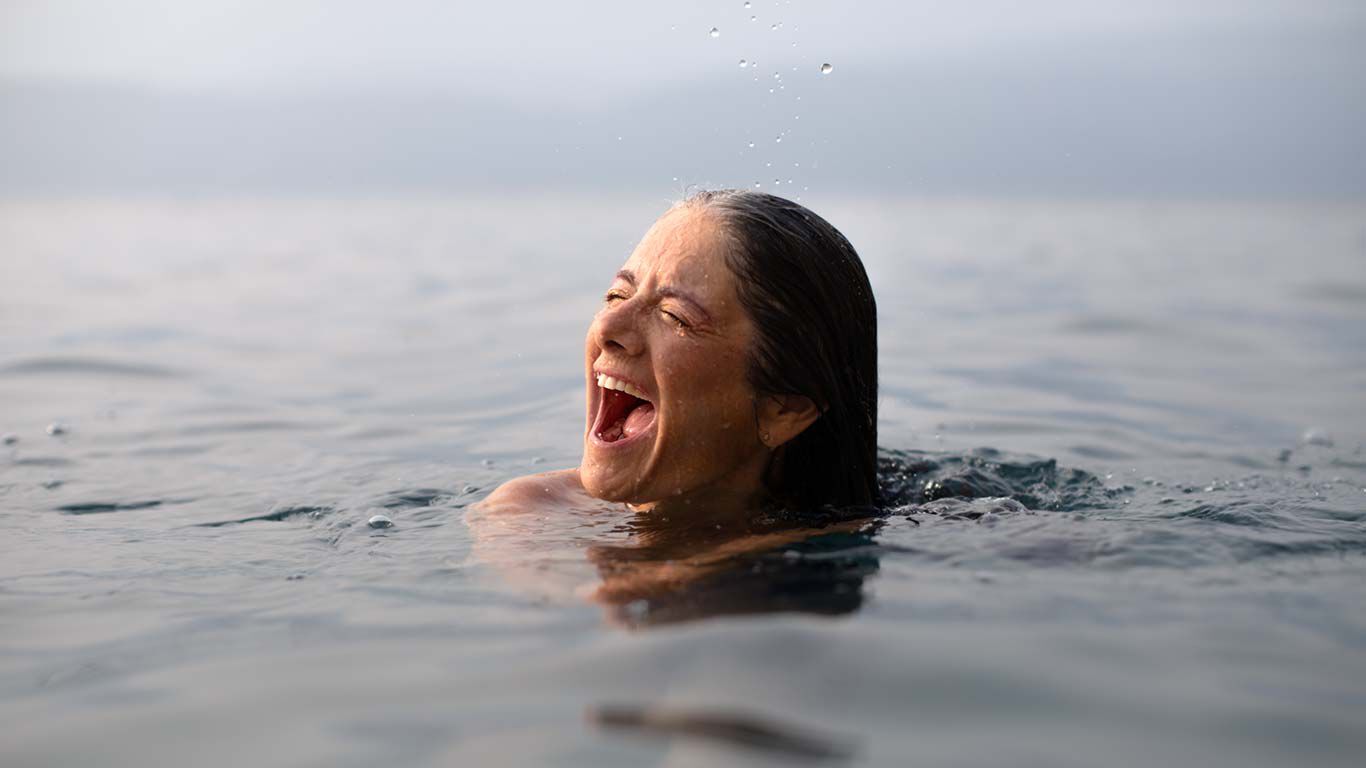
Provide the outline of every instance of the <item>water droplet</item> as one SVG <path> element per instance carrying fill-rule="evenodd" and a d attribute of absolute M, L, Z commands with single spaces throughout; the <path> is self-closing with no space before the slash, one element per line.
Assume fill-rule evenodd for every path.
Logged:
<path fill-rule="evenodd" d="M 774 179 L 774 185 L 779 185 L 781 184 L 781 180 L 777 179 Z"/>
<path fill-rule="evenodd" d="M 747 0 L 747 1 L 743 3 L 743 7 L 747 9 L 751 8 L 752 3 Z"/>
<path fill-rule="evenodd" d="M 54 421 L 46 427 L 46 433 L 50 436 L 58 436 L 67 433 L 68 427 L 62 423 Z"/>
<path fill-rule="evenodd" d="M 821 65 L 820 70 L 821 74 L 829 74 L 833 70 L 833 66 L 829 63 L 825 63 Z"/>
<path fill-rule="evenodd" d="M 1301 443 L 1308 445 L 1318 445 L 1328 447 L 1332 447 L 1334 442 L 1330 434 L 1325 430 L 1319 427 L 1311 427 L 1305 431 L 1301 437 Z"/>
<path fill-rule="evenodd" d="M 678 177 L 674 176 L 676 177 L 672 177 L 672 181 L 674 182 L 678 182 Z"/>
<path fill-rule="evenodd" d="M 781 75 L 780 73 L 775 71 L 773 74 L 774 79 L 779 80 L 781 80 Z"/>
<path fill-rule="evenodd" d="M 787 182 L 789 185 L 793 184 L 793 180 L 792 179 L 788 179 Z"/>
<path fill-rule="evenodd" d="M 782 135 L 781 134 L 774 138 L 776 143 L 781 143 L 782 139 Z"/>
<path fill-rule="evenodd" d="M 749 148 L 753 148 L 755 147 L 755 143 L 753 142 L 749 142 L 748 145 Z"/>
<path fill-rule="evenodd" d="M 776 24 L 771 25 L 771 31 L 775 31 L 778 29 L 779 25 L 775 23 Z"/>
<path fill-rule="evenodd" d="M 11 445 L 16 444 L 19 440 L 19 435 L 12 433 L 7 433 L 0 437 L 0 443 L 7 445 Z"/>
<path fill-rule="evenodd" d="M 741 68 L 745 68 L 749 65 L 746 59 L 740 59 L 739 62 L 739 67 Z"/>
<path fill-rule="evenodd" d="M 709 32 L 710 37 L 714 38 L 718 38 L 720 36 L 720 32 L 718 28 L 712 27 Z"/>
<path fill-rule="evenodd" d="M 623 612 L 629 620 L 638 622 L 647 618 L 650 611 L 650 603 L 642 598 L 628 602 L 623 608 Z"/>
<path fill-rule="evenodd" d="M 368 519 L 368 525 L 372 528 L 380 529 L 383 528 L 388 528 L 393 526 L 393 521 L 385 515 L 377 514 Z"/>
<path fill-rule="evenodd" d="M 753 16 L 753 14 L 750 18 L 750 21 L 753 22 L 757 21 L 757 16 Z"/>

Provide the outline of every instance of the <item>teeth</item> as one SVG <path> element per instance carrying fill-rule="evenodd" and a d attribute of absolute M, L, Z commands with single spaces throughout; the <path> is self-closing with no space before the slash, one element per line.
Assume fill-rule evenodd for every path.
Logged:
<path fill-rule="evenodd" d="M 644 400 L 649 400 L 645 396 L 643 392 L 627 382 L 602 374 L 597 374 L 597 382 L 600 387 L 607 389 L 622 391 L 635 397 Z"/>

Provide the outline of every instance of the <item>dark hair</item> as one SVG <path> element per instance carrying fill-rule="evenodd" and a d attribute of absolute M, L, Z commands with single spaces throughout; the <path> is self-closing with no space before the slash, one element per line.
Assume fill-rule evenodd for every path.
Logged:
<path fill-rule="evenodd" d="M 780 502 L 800 508 L 865 505 L 877 502 L 877 330 L 875 301 L 864 267 L 853 246 L 835 227 L 800 204 L 774 195 L 741 189 L 698 192 L 680 203 L 716 215 L 730 241 L 727 263 L 737 279 L 739 298 L 755 325 L 756 336 L 749 360 L 748 381 L 758 394 L 800 394 L 813 400 L 824 412 L 811 426 L 783 447 L 777 472 L 769 478 L 769 489 Z"/>

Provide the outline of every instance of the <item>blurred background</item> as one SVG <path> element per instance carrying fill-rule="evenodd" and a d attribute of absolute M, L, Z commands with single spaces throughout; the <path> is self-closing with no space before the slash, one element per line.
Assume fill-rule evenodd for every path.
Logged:
<path fill-rule="evenodd" d="M 885 0 L 638 3 L 616 0 L 588 3 L 356 2 L 6 0 L 0 7 L 0 188 L 4 195 L 376 195 L 540 189 L 674 193 L 686 184 L 812 188 L 828 193 L 1053 197 L 1342 198 L 1366 195 L 1366 46 L 1366 6 L 1354 0 L 1213 0 L 1209 2 L 1096 0 L 913 2 Z"/>

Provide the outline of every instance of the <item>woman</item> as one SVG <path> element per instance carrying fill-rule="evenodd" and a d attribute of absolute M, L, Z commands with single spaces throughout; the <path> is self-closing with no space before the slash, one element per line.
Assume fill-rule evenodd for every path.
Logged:
<path fill-rule="evenodd" d="M 481 521 L 501 514 L 599 508 L 603 502 L 623 503 L 656 528 L 661 520 L 726 539 L 716 547 L 771 546 L 801 533 L 755 530 L 758 513 L 862 507 L 876 503 L 877 346 L 875 301 L 862 264 L 850 243 L 826 221 L 797 203 L 759 192 L 728 190 L 700 192 L 669 209 L 651 228 L 613 280 L 585 340 L 586 426 L 580 467 L 515 479 L 496 489 L 479 507 Z"/>

